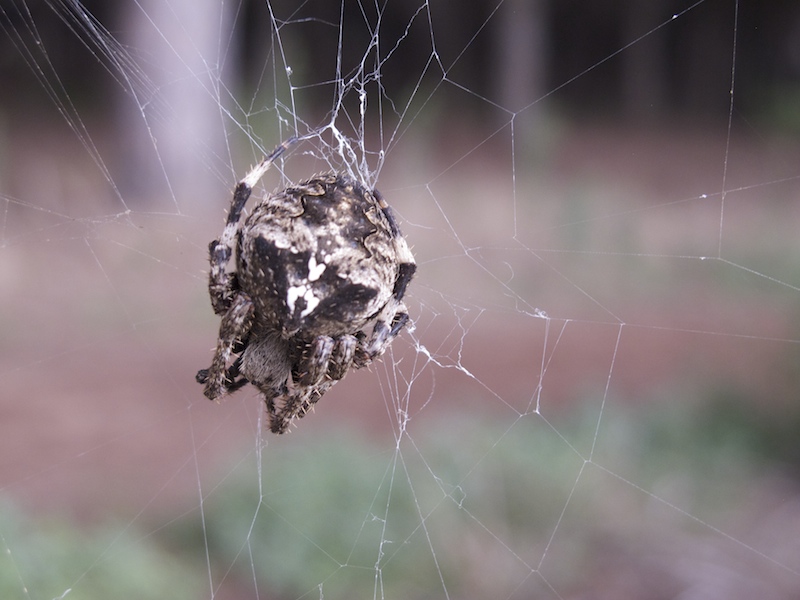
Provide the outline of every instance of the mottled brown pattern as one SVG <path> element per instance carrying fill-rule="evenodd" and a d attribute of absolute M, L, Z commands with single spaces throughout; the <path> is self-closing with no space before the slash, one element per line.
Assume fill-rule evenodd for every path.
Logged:
<path fill-rule="evenodd" d="M 210 368 L 199 371 L 196 379 L 205 386 L 204 394 L 214 401 L 252 382 L 263 393 L 273 433 L 285 433 L 294 419 L 304 416 L 315 402 L 352 367 L 364 367 L 381 355 L 410 319 L 401 298 L 417 266 L 390 209 L 380 194 L 341 174 L 325 173 L 261 199 L 240 228 L 240 216 L 256 181 L 295 140 L 283 144 L 247 174 L 236 187 L 225 228 L 220 239 L 210 243 L 209 293 L 214 311 L 222 317 L 216 350 Z M 235 240 L 237 252 L 235 273 L 227 271 Z"/>

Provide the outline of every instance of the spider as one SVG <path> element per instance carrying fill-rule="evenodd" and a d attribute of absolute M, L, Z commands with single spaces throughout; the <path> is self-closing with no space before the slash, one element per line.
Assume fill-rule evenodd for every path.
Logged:
<path fill-rule="evenodd" d="M 261 198 L 240 227 L 240 217 L 253 188 L 272 164 L 298 139 L 293 137 L 274 149 L 236 185 L 222 236 L 209 244 L 209 294 L 214 312 L 222 317 L 215 351 L 210 368 L 198 371 L 195 379 L 204 386 L 204 396 L 216 401 L 251 382 L 264 396 L 271 432 L 286 433 L 294 419 L 303 417 L 327 390 L 351 369 L 365 367 L 382 354 L 410 320 L 402 298 L 417 266 L 390 207 L 377 190 L 371 190 L 346 175 L 330 172 Z M 236 241 L 235 271 L 227 269 Z"/>

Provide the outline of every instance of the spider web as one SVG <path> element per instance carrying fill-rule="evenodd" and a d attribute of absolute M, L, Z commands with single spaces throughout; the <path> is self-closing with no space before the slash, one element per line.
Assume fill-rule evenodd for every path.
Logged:
<path fill-rule="evenodd" d="M 551 78 L 526 78 L 541 30 L 514 37 L 533 3 L 500 1 L 463 16 L 424 1 L 217 4 L 209 14 L 179 3 L 131 2 L 112 12 L 54 0 L 41 7 L 20 0 L 1 7 L 6 46 L 44 108 L 32 113 L 22 92 L 7 108 L 0 194 L 3 433 L 0 587 L 3 598 L 422 598 L 795 598 L 800 592 L 796 432 L 799 286 L 797 227 L 800 176 L 797 137 L 779 134 L 738 107 L 757 85 L 740 74 L 761 56 L 746 42 L 740 1 L 663 2 L 610 46 L 589 47 L 590 57 L 561 57 Z M 207 243 L 219 235 L 235 182 L 264 154 L 291 135 L 303 138 L 263 182 L 268 191 L 328 169 L 342 170 L 381 190 L 398 215 L 420 268 L 406 299 L 414 324 L 371 369 L 349 373 L 288 436 L 270 436 L 260 398 L 248 388 L 218 404 L 206 402 L 193 375 L 209 363 L 217 326 L 206 296 Z M 597 81 L 613 82 L 623 61 L 636 59 L 651 44 L 672 44 L 674 56 L 695 55 L 703 85 L 717 85 L 702 124 L 673 116 L 669 127 L 607 125 L 586 113 L 607 111 L 610 99 L 586 94 Z M 609 6 L 596 1 L 561 19 L 551 34 L 574 39 Z M 91 63 L 104 95 L 92 99 L 71 76 Z M 646 120 L 657 96 L 634 96 L 629 110 Z M 498 80 L 487 86 L 475 78 L 476 65 L 492 59 Z M 78 43 L 74 63 L 61 56 L 55 31 Z M 704 56 L 697 39 L 721 43 L 725 59 Z M 563 111 L 577 97 L 584 111 Z"/>

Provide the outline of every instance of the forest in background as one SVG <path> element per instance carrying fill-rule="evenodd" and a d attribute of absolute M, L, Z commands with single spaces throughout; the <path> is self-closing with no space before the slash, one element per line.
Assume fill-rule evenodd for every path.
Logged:
<path fill-rule="evenodd" d="M 425 15 L 418 14 L 411 27 L 404 31 L 420 7 L 416 0 L 381 2 L 380 28 L 388 41 L 405 37 L 404 59 L 382 70 L 382 81 L 388 88 L 403 89 L 414 85 L 433 43 L 448 80 L 513 112 L 524 108 L 532 98 L 543 99 L 568 113 L 606 119 L 664 121 L 680 116 L 703 118 L 724 113 L 726 99 L 718 91 L 728 87 L 734 20 L 738 59 L 736 76 L 744 91 L 737 95 L 737 109 L 751 116 L 782 121 L 786 107 L 775 105 L 790 90 L 800 91 L 800 5 L 790 0 L 740 1 L 735 12 L 733 3 L 723 0 L 688 1 L 684 0 L 604 0 L 587 3 L 580 0 L 532 0 L 480 1 L 457 4 L 435 0 L 429 2 L 432 29 Z M 338 39 L 342 22 L 342 72 L 355 67 L 369 41 L 359 3 L 312 0 L 298 4 L 288 0 L 274 0 L 266 11 L 261 0 L 222 3 L 222 8 L 208 2 L 145 0 L 141 2 L 87 0 L 81 5 L 117 39 L 131 42 L 146 35 L 140 14 L 157 12 L 159 5 L 167 5 L 181 26 L 201 28 L 207 22 L 208 44 L 218 46 L 216 22 L 233 22 L 233 34 L 219 54 L 223 59 L 220 68 L 234 86 L 257 86 L 267 57 L 274 49 L 272 18 L 279 25 L 284 42 L 304 52 L 304 81 L 326 81 L 338 56 L 319 51 Z M 73 3 L 61 0 L 27 5 L 11 0 L 0 3 L 0 23 L 9 35 L 0 37 L 0 78 L 15 90 L 0 100 L 4 104 L 42 101 L 30 60 L 21 60 L 13 32 L 37 24 L 30 37 L 43 40 L 42 52 L 48 52 L 47 63 L 74 100 L 101 111 L 109 107 L 101 99 L 120 85 L 107 58 L 80 29 L 93 27 Z M 626 50 L 610 71 L 596 69 L 597 56 L 613 57 L 621 49 Z M 159 56 L 139 56 L 145 68 L 160 68 Z M 664 27 L 671 15 L 691 11 L 693 16 Z M 319 110 L 327 109 L 331 98 L 321 94 Z M 292 28 L 293 23 L 307 24 L 311 18 L 317 25 Z M 485 110 L 486 103 L 477 103 L 475 111 Z M 418 48 L 417 60 L 407 59 Z"/>

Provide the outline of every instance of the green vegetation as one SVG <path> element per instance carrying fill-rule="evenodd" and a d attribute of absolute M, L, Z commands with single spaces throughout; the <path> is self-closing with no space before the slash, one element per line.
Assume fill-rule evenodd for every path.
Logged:
<path fill-rule="evenodd" d="M 8 508 L 0 516 L 0 541 L 8 551 L 0 560 L 0 595 L 4 598 L 196 598 L 209 596 L 209 564 L 214 590 L 231 588 L 235 597 L 298 598 L 438 598 L 445 586 L 453 598 L 535 596 L 553 587 L 563 595 L 587 589 L 607 561 L 620 560 L 641 577 L 651 560 L 659 560 L 670 582 L 669 568 L 709 543 L 729 542 L 717 533 L 734 529 L 748 543 L 744 529 L 769 514 L 764 507 L 749 505 L 749 492 L 764 472 L 793 459 L 776 451 L 787 427 L 758 417 L 729 399 L 690 411 L 684 403 L 664 403 L 654 412 L 608 403 L 598 426 L 596 410 L 559 420 L 556 426 L 534 414 L 505 427 L 472 418 L 457 418 L 418 428 L 396 448 L 369 444 L 358 432 L 338 430 L 324 436 L 265 446 L 260 457 L 254 454 L 223 471 L 221 484 L 207 490 L 202 510 L 188 513 L 151 535 L 142 535 L 126 524 L 86 531 L 55 521 L 35 522 Z M 760 561 L 756 551 L 745 556 Z"/>
<path fill-rule="evenodd" d="M 177 556 L 171 555 L 153 538 L 137 537 L 136 532 L 118 523 L 102 527 L 80 528 L 63 520 L 52 518 L 36 520 L 5 504 L 0 510 L 0 598 L 7 600 L 51 599 L 86 600 L 133 599 L 141 600 L 188 599 L 200 598 L 203 584 L 207 581 L 203 571 L 191 568 Z"/>

